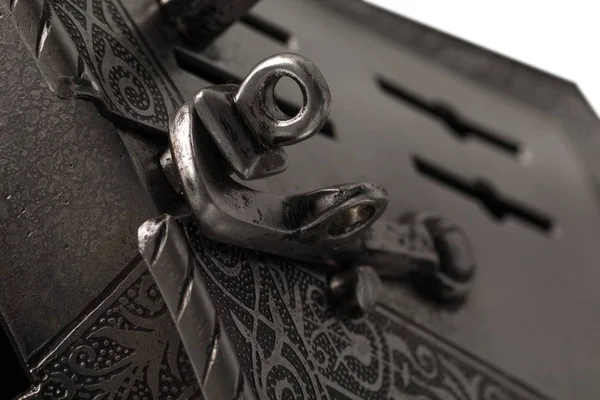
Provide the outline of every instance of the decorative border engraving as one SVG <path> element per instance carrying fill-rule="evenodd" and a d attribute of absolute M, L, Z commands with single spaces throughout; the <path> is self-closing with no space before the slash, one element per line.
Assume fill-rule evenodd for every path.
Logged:
<path fill-rule="evenodd" d="M 35 380 L 41 383 L 26 398 L 47 399 L 147 399 L 181 400 L 201 397 L 192 368 L 170 316 L 153 280 L 147 271 L 145 263 L 141 262 L 96 309 L 80 318 L 75 329 L 36 367 L 30 371 Z"/>
<path fill-rule="evenodd" d="M 539 399 L 543 397 L 502 375 L 471 356 L 465 354 L 393 312 L 381 307 L 362 322 L 341 318 L 328 303 L 326 282 L 323 276 L 315 274 L 300 263 L 213 242 L 201 235 L 194 222 L 186 221 L 183 226 L 207 288 L 238 353 L 238 358 L 254 382 L 259 398 L 278 399 L 294 398 L 311 399 L 333 398 L 382 399 L 412 398 L 417 399 Z"/>
<path fill-rule="evenodd" d="M 169 78 L 163 71 L 144 44 L 134 25 L 118 0 L 11 0 L 8 5 L 16 27 L 34 56 L 51 88 L 62 98 L 78 97 L 92 100 L 105 112 L 162 132 L 167 132 L 168 116 L 181 101 L 181 96 Z"/>
<path fill-rule="evenodd" d="M 141 44 L 141 40 L 137 35 L 134 27 L 130 24 L 120 2 L 111 0 L 51 0 L 53 8 L 66 29 L 91 74 L 102 86 L 108 107 L 135 120 L 157 127 L 167 127 L 169 114 L 177 103 L 178 95 L 174 87 L 167 85 L 169 78 L 159 73 L 159 68 L 153 61 L 149 53 Z"/>
<path fill-rule="evenodd" d="M 325 279 L 296 262 L 214 242 L 201 236 L 194 222 L 185 219 L 182 226 L 199 271 L 235 348 L 239 361 L 253 384 L 259 399 L 454 399 L 458 400 L 543 399 L 543 397 L 393 312 L 382 307 L 362 321 L 352 321 L 339 316 L 328 304 Z M 81 398 L 97 399 L 111 398 L 182 399 L 200 395 L 193 372 L 169 314 L 153 280 L 142 263 L 89 315 L 83 316 L 76 329 L 31 373 L 40 383 L 36 391 L 38 398 L 66 399 Z"/>

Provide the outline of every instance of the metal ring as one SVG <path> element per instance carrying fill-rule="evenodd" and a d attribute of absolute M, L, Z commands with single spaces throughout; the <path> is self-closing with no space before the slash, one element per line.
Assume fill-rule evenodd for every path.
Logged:
<path fill-rule="evenodd" d="M 309 138 L 320 130 L 327 120 L 330 110 L 331 95 L 325 79 L 314 63 L 301 55 L 289 53 L 282 53 L 268 58 L 259 63 L 250 73 L 240 86 L 234 100 L 239 111 L 258 137 L 264 142 L 277 146 L 287 146 Z M 298 114 L 290 118 L 281 111 L 276 103 L 274 90 L 277 83 L 282 77 L 288 77 L 294 80 L 300 88 L 303 96 L 303 104 Z"/>

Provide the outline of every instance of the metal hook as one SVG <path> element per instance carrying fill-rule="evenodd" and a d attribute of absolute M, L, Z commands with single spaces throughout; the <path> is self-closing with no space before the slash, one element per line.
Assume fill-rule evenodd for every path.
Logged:
<path fill-rule="evenodd" d="M 373 306 L 375 298 L 370 291 L 377 286 L 371 277 L 375 272 L 386 279 L 410 279 L 415 286 L 427 291 L 432 290 L 441 300 L 451 302 L 465 298 L 469 290 L 475 265 L 466 237 L 455 225 L 441 217 L 422 213 L 409 215 L 396 222 L 378 220 L 387 206 L 388 194 L 383 187 L 370 183 L 343 184 L 287 197 L 253 190 L 230 177 L 232 170 L 244 179 L 255 179 L 284 171 L 287 161 L 285 151 L 280 146 L 295 143 L 311 136 L 321 128 L 329 113 L 329 92 L 323 78 L 312 62 L 299 55 L 281 54 L 261 62 L 241 85 L 230 84 L 204 88 L 195 97 L 193 103 L 186 103 L 174 114 L 170 123 L 170 148 L 160 160 L 166 175 L 177 190 L 185 196 L 205 235 L 217 241 L 325 265 L 338 277 L 331 280 L 337 297 L 353 296 L 358 315 Z M 298 115 L 289 119 L 275 106 L 274 89 L 278 79 L 288 75 L 300 85 L 306 101 Z M 348 268 L 357 265 L 363 266 L 348 273 Z"/>
<path fill-rule="evenodd" d="M 211 139 L 193 105 L 186 103 L 173 115 L 170 125 L 171 156 L 162 156 L 161 162 L 167 176 L 175 187 L 184 194 L 191 208 L 201 225 L 203 233 L 215 240 L 308 261 L 331 263 L 333 251 L 354 245 L 358 236 L 382 214 L 387 205 L 388 195 L 383 187 L 369 183 L 344 184 L 287 197 L 257 191 L 240 184 L 230 177 L 230 169 L 225 166 L 216 145 Z"/>

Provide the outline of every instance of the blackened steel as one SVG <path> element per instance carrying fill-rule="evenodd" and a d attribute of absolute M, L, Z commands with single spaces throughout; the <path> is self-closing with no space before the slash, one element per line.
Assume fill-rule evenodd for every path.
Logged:
<path fill-rule="evenodd" d="M 221 399 L 225 400 L 254 399 L 254 395 L 242 370 L 229 337 L 219 318 L 208 291 L 196 269 L 187 243 L 175 219 L 167 215 L 150 220 L 140 227 L 138 232 L 139 248 L 173 318 L 205 399 Z"/>
<path fill-rule="evenodd" d="M 197 47 L 202 47 L 208 44 L 231 25 L 247 13 L 250 8 L 258 2 L 258 0 L 158 0 L 162 7 L 166 12 L 171 22 L 181 35 Z"/>

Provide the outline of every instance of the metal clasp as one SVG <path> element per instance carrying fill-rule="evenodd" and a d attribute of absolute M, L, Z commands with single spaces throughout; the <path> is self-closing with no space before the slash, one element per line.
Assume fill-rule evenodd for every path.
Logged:
<path fill-rule="evenodd" d="M 283 172 L 287 166 L 287 157 L 283 147 L 308 139 L 320 130 L 328 118 L 331 98 L 326 81 L 315 65 L 303 56 L 285 53 L 269 57 L 258 64 L 241 84 L 228 84 L 205 88 L 199 91 L 192 102 L 186 103 L 175 112 L 170 121 L 170 147 L 161 158 L 161 165 L 173 187 L 185 197 L 204 234 L 217 241 L 319 264 L 332 273 L 332 294 L 348 297 L 348 282 L 354 282 L 351 291 L 356 301 L 349 302 L 364 312 L 373 306 L 375 296 L 367 295 L 378 283 L 368 268 L 374 268 L 378 275 L 394 279 L 410 277 L 413 282 L 435 282 L 436 291 L 444 300 L 462 298 L 466 293 L 474 265 L 473 258 L 460 255 L 459 259 L 469 259 L 468 266 L 456 267 L 456 251 L 470 253 L 465 236 L 459 234 L 461 245 L 451 245 L 435 232 L 443 218 L 412 215 L 393 222 L 379 220 L 388 203 L 388 194 L 382 186 L 374 183 L 347 183 L 287 197 L 258 191 L 239 183 L 230 176 L 234 173 L 243 180 L 259 179 Z M 290 77 L 299 85 L 303 96 L 303 105 L 297 115 L 289 117 L 281 112 L 275 102 L 274 88 L 281 77 Z"/>

